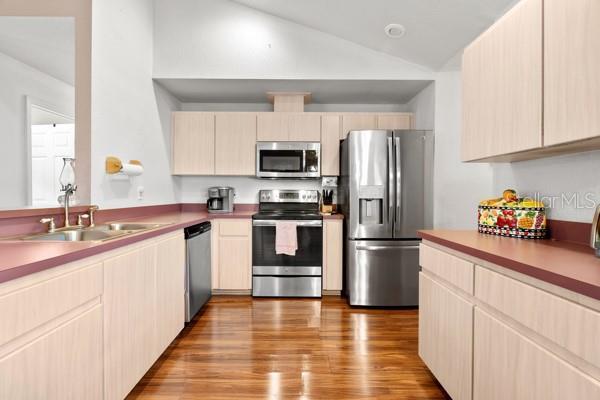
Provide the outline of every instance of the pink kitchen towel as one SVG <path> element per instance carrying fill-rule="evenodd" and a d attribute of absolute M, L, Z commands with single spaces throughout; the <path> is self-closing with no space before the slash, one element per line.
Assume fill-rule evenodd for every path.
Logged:
<path fill-rule="evenodd" d="M 297 223 L 292 221 L 276 221 L 276 231 L 275 246 L 276 254 L 284 254 L 292 256 L 295 256 L 298 247 L 297 240 Z"/>

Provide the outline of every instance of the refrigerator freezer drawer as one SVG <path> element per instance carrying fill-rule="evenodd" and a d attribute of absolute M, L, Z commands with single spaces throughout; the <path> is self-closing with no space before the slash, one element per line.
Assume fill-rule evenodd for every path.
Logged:
<path fill-rule="evenodd" d="M 373 240 L 365 241 L 359 241 L 347 240 L 347 285 L 349 304 L 355 306 L 418 306 L 419 241 L 377 241 Z"/>
<path fill-rule="evenodd" d="M 253 296 L 263 297 L 321 297 L 322 290 L 322 280 L 321 276 L 313 277 L 267 276 L 253 276 Z"/>

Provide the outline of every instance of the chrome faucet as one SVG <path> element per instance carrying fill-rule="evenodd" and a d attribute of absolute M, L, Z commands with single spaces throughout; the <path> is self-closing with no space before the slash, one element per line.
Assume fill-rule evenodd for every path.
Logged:
<path fill-rule="evenodd" d="M 65 217 L 64 227 L 67 228 L 71 226 L 71 225 L 69 221 L 69 208 L 70 198 L 74 193 L 77 189 L 77 185 L 68 184 L 62 188 L 62 192 L 63 190 L 65 192 L 64 197 L 64 219 Z"/>

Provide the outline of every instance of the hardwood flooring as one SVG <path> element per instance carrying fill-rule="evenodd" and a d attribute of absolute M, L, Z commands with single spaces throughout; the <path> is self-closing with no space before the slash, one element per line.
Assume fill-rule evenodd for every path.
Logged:
<path fill-rule="evenodd" d="M 214 296 L 201 313 L 183 331 L 129 395 L 130 399 L 396 399 L 449 399 L 417 355 L 418 314 L 416 310 L 351 309 L 341 297 L 325 297 L 321 300 L 297 299 L 254 299 L 250 297 L 226 296 Z"/>

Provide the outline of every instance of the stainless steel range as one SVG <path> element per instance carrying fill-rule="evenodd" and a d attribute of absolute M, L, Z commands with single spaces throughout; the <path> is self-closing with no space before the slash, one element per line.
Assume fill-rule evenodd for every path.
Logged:
<path fill-rule="evenodd" d="M 322 217 L 319 212 L 319 193 L 315 190 L 261 190 L 259 194 L 259 212 L 252 217 L 253 233 L 252 242 L 253 256 L 253 296 L 280 297 L 321 297 L 322 288 L 323 228 Z M 297 243 L 296 255 L 276 254 L 276 227 L 279 221 L 291 221 L 296 225 Z"/>

